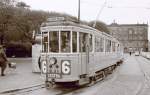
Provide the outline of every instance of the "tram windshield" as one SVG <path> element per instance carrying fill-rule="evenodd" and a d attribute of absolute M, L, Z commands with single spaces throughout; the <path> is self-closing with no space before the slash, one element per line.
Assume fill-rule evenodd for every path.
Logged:
<path fill-rule="evenodd" d="M 47 36 L 48 32 L 42 32 L 42 52 L 48 52 L 48 34 Z"/>
<path fill-rule="evenodd" d="M 53 32 L 49 32 L 49 51 L 52 52 L 59 52 L 59 32 L 57 31 L 51 31 Z"/>
<path fill-rule="evenodd" d="M 93 47 L 92 44 L 92 37 L 91 33 L 90 36 L 88 33 L 84 33 L 80 32 L 78 33 L 74 31 L 70 32 L 72 31 L 50 31 L 48 32 L 42 32 L 42 51 L 45 52 L 60 53 L 69 53 L 73 52 L 71 53 L 82 52 L 86 52 L 86 47 L 88 42 L 89 44 L 89 51 L 91 52 Z M 89 38 L 89 40 L 86 39 Z"/>
<path fill-rule="evenodd" d="M 71 36 L 69 31 L 61 31 L 61 44 L 60 42 L 61 46 L 61 52 L 70 52 L 71 51 L 70 44 L 71 46 L 70 41 L 71 41 L 70 36 Z"/>

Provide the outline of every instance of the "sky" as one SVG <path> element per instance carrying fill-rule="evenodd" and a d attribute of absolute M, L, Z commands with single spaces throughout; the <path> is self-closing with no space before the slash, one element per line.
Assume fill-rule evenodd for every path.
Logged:
<path fill-rule="evenodd" d="M 110 24 L 115 21 L 116 23 L 121 24 L 138 24 L 136 23 L 142 24 L 144 23 L 147 24 L 147 22 L 150 26 L 150 0 L 80 0 L 81 2 L 81 20 L 89 21 L 98 19 L 98 20 L 102 21 L 107 24 Z M 49 11 L 49 12 L 53 11 L 62 13 L 66 13 L 77 17 L 78 15 L 78 0 L 19 0 L 24 2 L 29 5 L 30 5 L 31 9 Z M 150 27 L 149 29 L 149 41 L 150 39 Z M 101 13 L 100 11 L 101 9 Z M 99 13 L 99 17 L 98 15 Z"/>

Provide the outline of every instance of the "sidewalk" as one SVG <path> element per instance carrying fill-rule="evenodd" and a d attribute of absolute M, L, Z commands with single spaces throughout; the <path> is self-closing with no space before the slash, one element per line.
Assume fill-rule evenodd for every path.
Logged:
<path fill-rule="evenodd" d="M 17 67 L 18 68 L 14 69 L 7 68 L 6 72 L 5 70 L 6 76 L 2 77 L 1 75 L 0 77 L 0 92 L 2 92 L 10 90 L 19 89 L 33 86 L 38 85 L 44 83 L 44 81 L 39 73 L 32 73 L 32 59 L 30 58 L 10 58 L 9 61 L 17 63 Z"/>

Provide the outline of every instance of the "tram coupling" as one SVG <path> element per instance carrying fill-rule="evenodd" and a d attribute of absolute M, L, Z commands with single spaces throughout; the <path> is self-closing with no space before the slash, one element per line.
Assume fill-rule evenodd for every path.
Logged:
<path fill-rule="evenodd" d="M 55 84 L 55 79 L 51 79 L 51 81 L 45 81 L 45 84 L 46 88 L 53 88 Z"/>

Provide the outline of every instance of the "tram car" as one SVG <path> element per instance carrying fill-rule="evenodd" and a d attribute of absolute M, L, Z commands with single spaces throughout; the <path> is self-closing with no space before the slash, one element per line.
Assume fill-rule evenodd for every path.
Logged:
<path fill-rule="evenodd" d="M 56 17 L 54 18 L 48 18 L 46 23 L 45 21 L 41 26 L 41 37 L 42 35 L 41 41 L 42 45 L 41 46 L 42 50 L 40 53 L 40 57 L 39 64 L 42 74 L 44 74 L 46 79 L 46 85 L 53 84 L 70 83 L 74 83 L 78 85 L 82 85 L 88 83 L 90 83 L 97 80 L 102 79 L 111 71 L 122 61 L 123 57 L 122 44 L 117 40 L 111 36 L 101 31 L 99 31 L 94 28 L 84 25 L 77 23 L 64 17 Z"/>

